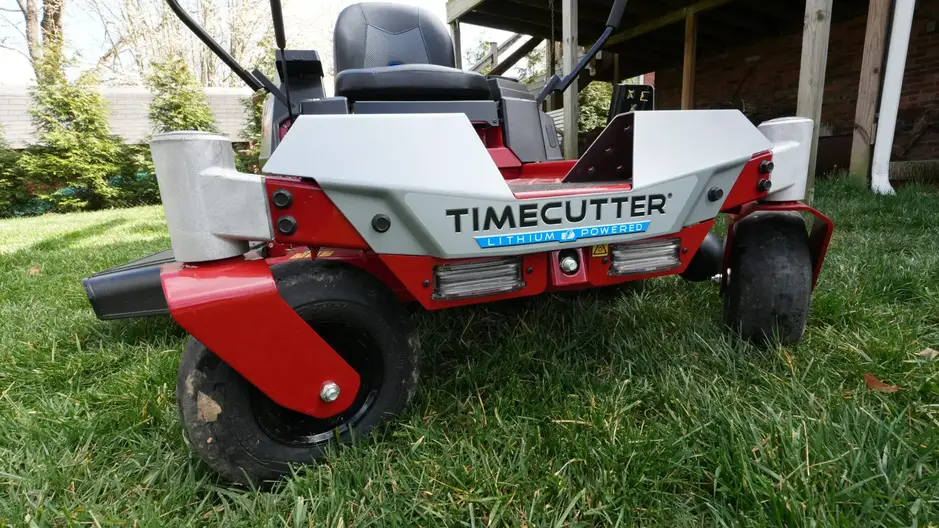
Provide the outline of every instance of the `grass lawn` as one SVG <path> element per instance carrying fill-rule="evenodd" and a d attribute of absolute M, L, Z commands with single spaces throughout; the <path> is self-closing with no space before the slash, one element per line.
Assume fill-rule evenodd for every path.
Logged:
<path fill-rule="evenodd" d="M 939 362 L 916 354 L 928 346 L 939 350 L 939 194 L 934 187 L 906 187 L 896 197 L 876 197 L 839 181 L 819 183 L 817 206 L 835 218 L 837 229 L 804 341 L 796 347 L 760 350 L 729 340 L 720 326 L 721 303 L 716 286 L 669 278 L 613 290 L 553 296 L 415 316 L 425 354 L 421 392 L 400 420 L 352 446 L 337 448 L 327 463 L 304 469 L 272 492 L 237 489 L 218 481 L 185 446 L 177 415 L 173 385 L 185 334 L 167 317 L 104 323 L 96 320 L 85 298 L 80 278 L 170 246 L 160 207 L 0 221 L 0 525 L 92 525 L 388 526 L 793 525 L 926 526 L 939 521 Z M 866 388 L 865 373 L 901 390 L 889 394 Z"/>

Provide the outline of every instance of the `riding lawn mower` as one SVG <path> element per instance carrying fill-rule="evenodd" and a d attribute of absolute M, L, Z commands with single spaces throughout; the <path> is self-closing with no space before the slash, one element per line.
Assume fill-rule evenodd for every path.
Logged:
<path fill-rule="evenodd" d="M 615 115 L 579 160 L 564 160 L 555 124 L 541 108 L 547 96 L 568 89 L 616 30 L 626 9 L 626 0 L 615 0 L 603 34 L 570 73 L 549 78 L 538 96 L 514 79 L 455 69 L 454 47 L 446 25 L 419 7 L 387 3 L 362 3 L 343 9 L 334 28 L 335 96 L 325 96 L 323 65 L 316 51 L 287 49 L 280 0 L 271 0 L 276 45 L 276 83 L 259 71 L 247 72 L 174 1 L 166 1 L 179 18 L 252 89 L 268 91 L 263 116 L 263 175 L 237 172 L 230 139 L 210 132 L 173 132 L 154 136 L 151 146 L 172 249 L 84 279 L 85 292 L 101 320 L 168 314 L 190 334 L 182 354 L 176 389 L 181 421 L 191 446 L 211 468 L 230 480 L 243 483 L 277 480 L 297 465 L 323 458 L 328 445 L 363 435 L 404 409 L 416 389 L 420 349 L 404 304 L 438 310 L 553 292 L 605 287 L 675 274 L 692 281 L 719 280 L 725 323 L 736 336 L 759 343 L 794 343 L 803 335 L 811 298 L 833 229 L 830 219 L 803 203 L 814 125 L 808 118 L 781 118 L 754 126 L 739 110 L 639 111 Z M 728 234 L 722 240 L 714 227 L 718 215 L 727 215 Z"/>

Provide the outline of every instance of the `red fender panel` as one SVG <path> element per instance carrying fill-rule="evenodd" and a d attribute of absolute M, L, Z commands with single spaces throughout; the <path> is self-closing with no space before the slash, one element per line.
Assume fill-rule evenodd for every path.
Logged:
<path fill-rule="evenodd" d="M 174 263 L 164 265 L 161 272 L 162 285 L 171 315 L 183 328 L 279 405 L 318 418 L 326 418 L 344 411 L 353 403 L 360 384 L 359 376 L 280 296 L 267 262 L 238 258 L 219 262 L 197 265 Z M 336 382 L 340 389 L 340 397 L 332 403 L 323 402 L 318 394 L 326 381 Z"/>

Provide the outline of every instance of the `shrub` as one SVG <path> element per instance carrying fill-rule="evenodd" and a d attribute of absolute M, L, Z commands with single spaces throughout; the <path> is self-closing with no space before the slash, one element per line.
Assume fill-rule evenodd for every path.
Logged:
<path fill-rule="evenodd" d="M 246 142 L 242 147 L 236 150 L 236 165 L 238 170 L 244 172 L 261 173 L 260 151 L 263 107 L 267 95 L 266 91 L 260 90 L 244 100 L 244 105 L 248 114 L 242 132 Z"/>
<path fill-rule="evenodd" d="M 17 167 L 24 172 L 25 188 L 36 198 L 51 202 L 58 211 L 101 208 L 108 204 L 108 200 L 116 195 L 116 190 L 108 184 L 108 179 L 119 172 L 123 146 L 119 138 L 110 132 L 105 99 L 93 88 L 95 78 L 84 74 L 75 81 L 68 81 L 65 76 L 61 60 L 56 53 L 48 51 L 38 64 L 37 86 L 32 90 L 32 104 L 30 110 L 36 130 L 37 143 L 28 147 L 17 160 Z"/>
<path fill-rule="evenodd" d="M 172 57 L 164 61 L 152 64 L 153 72 L 145 78 L 146 84 L 154 96 L 149 108 L 149 118 L 156 131 L 160 133 L 173 131 L 190 130 L 212 132 L 218 131 L 204 91 L 184 60 L 178 57 Z"/>

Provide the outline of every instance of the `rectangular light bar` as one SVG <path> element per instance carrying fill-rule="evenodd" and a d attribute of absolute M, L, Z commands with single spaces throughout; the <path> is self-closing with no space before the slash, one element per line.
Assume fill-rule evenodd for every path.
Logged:
<path fill-rule="evenodd" d="M 522 277 L 522 257 L 508 257 L 468 263 L 439 265 L 434 268 L 435 287 L 434 298 L 441 300 L 455 300 L 511 292 L 525 288 L 525 282 Z"/>
<path fill-rule="evenodd" d="M 623 275 L 642 274 L 670 270 L 681 266 L 681 261 L 679 255 L 681 243 L 679 238 L 671 239 L 613 245 L 610 246 L 612 260 L 609 275 Z"/>

